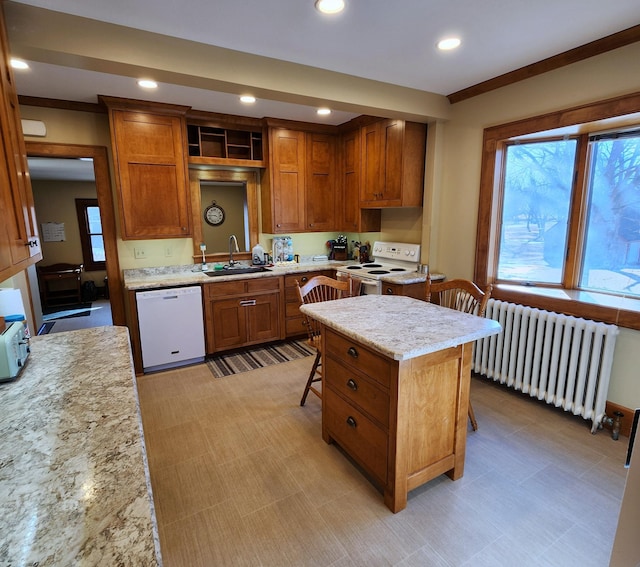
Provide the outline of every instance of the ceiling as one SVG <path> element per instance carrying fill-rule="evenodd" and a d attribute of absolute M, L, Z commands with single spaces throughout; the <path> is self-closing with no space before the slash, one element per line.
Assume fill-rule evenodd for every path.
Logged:
<path fill-rule="evenodd" d="M 182 104 L 201 110 L 255 117 L 269 117 L 338 124 L 366 111 L 397 112 L 412 99 L 448 107 L 446 95 L 639 24 L 640 4 L 637 0 L 615 0 L 615 7 L 601 0 L 402 0 L 348 0 L 345 12 L 332 18 L 316 11 L 311 0 L 108 0 L 19 0 L 4 3 L 12 54 L 28 59 L 32 69 L 15 73 L 19 95 L 96 103 L 98 94 Z M 462 38 L 462 46 L 454 52 L 437 52 L 435 42 L 452 33 Z M 157 91 L 142 91 L 132 78 L 145 73 L 160 82 Z M 364 106 L 365 98 L 387 91 L 392 103 Z M 252 108 L 239 104 L 238 93 L 256 92 L 259 100 Z M 197 69 L 194 53 L 205 55 L 210 47 L 223 48 Z M 316 116 L 315 108 L 323 103 L 335 110 L 327 119 Z M 132 41 L 123 42 L 121 34 L 143 30 L 127 37 Z M 429 122 L 430 112 L 416 112 Z M 109 23 L 94 28 L 92 20 Z M 325 87 L 334 81 L 336 86 L 329 92 Z M 83 18 L 63 17 L 63 13 Z M 253 59 L 241 59 L 249 53 Z"/>

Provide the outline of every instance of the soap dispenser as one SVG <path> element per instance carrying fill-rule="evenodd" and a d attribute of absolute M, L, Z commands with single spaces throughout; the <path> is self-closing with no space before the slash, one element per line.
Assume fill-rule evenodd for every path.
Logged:
<path fill-rule="evenodd" d="M 263 247 L 258 243 L 253 247 L 252 252 L 252 263 L 255 265 L 264 265 L 265 261 L 265 255 Z"/>

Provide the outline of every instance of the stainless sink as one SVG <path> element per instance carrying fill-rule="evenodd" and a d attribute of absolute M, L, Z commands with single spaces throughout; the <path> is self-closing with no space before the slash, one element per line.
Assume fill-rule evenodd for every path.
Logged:
<path fill-rule="evenodd" d="M 229 276 L 247 274 L 266 272 L 270 272 L 271 270 L 262 266 L 245 266 L 235 267 L 226 266 L 220 270 L 210 270 L 204 273 L 210 277 L 225 276 Z"/>

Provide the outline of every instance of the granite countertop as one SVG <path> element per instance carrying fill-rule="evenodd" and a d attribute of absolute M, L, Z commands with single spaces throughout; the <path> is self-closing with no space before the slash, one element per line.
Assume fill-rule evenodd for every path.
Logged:
<path fill-rule="evenodd" d="M 320 261 L 282 264 L 269 267 L 270 271 L 248 274 L 212 277 L 201 271 L 199 265 L 184 265 L 124 270 L 124 287 L 128 290 L 137 290 L 190 285 L 198 285 L 206 283 L 229 281 L 241 278 L 256 278 L 271 277 L 292 274 L 302 271 L 319 271 L 333 269 L 342 266 L 357 263 L 352 261 L 328 261 Z M 407 274 L 382 277 L 380 281 L 407 285 L 426 281 L 426 274 L 415 272 Z M 433 279 L 444 279 L 443 274 L 432 274 Z"/>
<path fill-rule="evenodd" d="M 161 563 L 128 333 L 126 327 L 101 327 L 39 336 L 31 339 L 31 353 L 22 374 L 16 381 L 0 384 L 0 523 L 2 535 L 0 546 L 0 564 L 20 566 L 155 566 Z"/>
<path fill-rule="evenodd" d="M 300 307 L 301 311 L 331 328 L 395 360 L 406 360 L 469 342 L 498 333 L 502 330 L 500 324 L 496 321 L 471 315 L 423 301 L 403 296 L 366 295 L 357 297 L 304 305 Z"/>
<path fill-rule="evenodd" d="M 124 287 L 128 290 L 136 290 L 199 284 L 228 281 L 232 281 L 238 279 L 271 277 L 285 275 L 305 271 L 317 271 L 334 269 L 338 266 L 347 264 L 347 262 L 333 261 L 326 261 L 299 263 L 289 263 L 266 268 L 271 271 L 248 274 L 210 277 L 201 271 L 199 265 L 166 266 L 162 267 L 124 270 Z"/>

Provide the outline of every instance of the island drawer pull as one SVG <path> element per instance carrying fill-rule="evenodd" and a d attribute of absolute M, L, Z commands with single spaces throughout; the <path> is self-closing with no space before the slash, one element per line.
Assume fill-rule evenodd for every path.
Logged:
<path fill-rule="evenodd" d="M 358 358 L 359 354 L 356 348 L 352 346 L 347 350 L 347 352 L 350 356 L 354 358 Z"/>
<path fill-rule="evenodd" d="M 349 416 L 348 418 L 347 416 L 346 422 L 349 427 L 355 428 L 357 427 L 357 423 L 355 419 L 351 416 Z"/>
<path fill-rule="evenodd" d="M 347 387 L 354 391 L 354 392 L 358 390 L 358 385 L 352 378 L 348 379 L 346 383 Z"/>
<path fill-rule="evenodd" d="M 239 302 L 239 305 L 242 306 L 255 306 L 256 304 L 256 300 L 254 299 L 250 299 L 252 300 L 243 300 Z"/>

